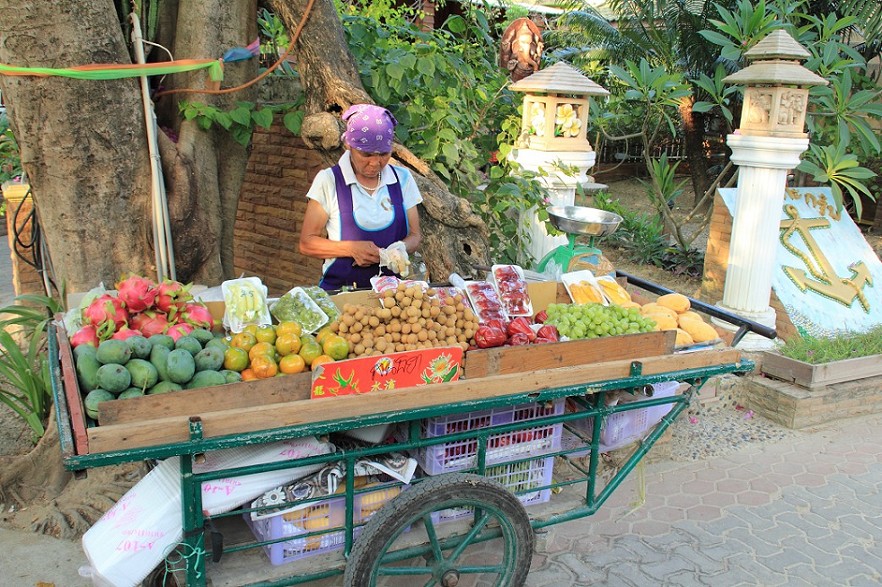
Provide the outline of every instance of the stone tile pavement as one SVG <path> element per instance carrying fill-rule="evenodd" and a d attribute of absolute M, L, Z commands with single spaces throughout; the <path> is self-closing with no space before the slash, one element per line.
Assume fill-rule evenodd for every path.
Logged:
<path fill-rule="evenodd" d="M 663 462 L 646 465 L 644 503 L 636 508 L 638 485 L 633 475 L 593 517 L 549 528 L 545 550 L 535 555 L 528 587 L 572 585 L 641 586 L 652 585 L 691 586 L 715 585 L 742 586 L 868 586 L 882 583 L 882 416 L 866 416 L 807 431 L 771 445 L 754 445 L 727 456 L 687 463 Z"/>

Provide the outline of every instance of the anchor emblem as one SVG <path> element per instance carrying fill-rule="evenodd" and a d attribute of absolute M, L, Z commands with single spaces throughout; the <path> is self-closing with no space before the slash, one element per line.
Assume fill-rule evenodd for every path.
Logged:
<path fill-rule="evenodd" d="M 856 298 L 866 313 L 871 309 L 863 290 L 867 285 L 873 286 L 873 279 L 863 260 L 852 263 L 847 267 L 852 277 L 840 277 L 811 235 L 810 230 L 822 228 L 830 228 L 830 221 L 826 218 L 801 218 L 795 206 L 786 204 L 784 210 L 790 220 L 781 221 L 781 241 L 785 248 L 803 261 L 808 271 L 787 266 L 782 267 L 784 271 L 801 291 L 812 290 L 847 307 L 851 307 Z M 807 253 L 797 248 L 791 241 L 795 233 L 800 236 L 808 249 Z"/>

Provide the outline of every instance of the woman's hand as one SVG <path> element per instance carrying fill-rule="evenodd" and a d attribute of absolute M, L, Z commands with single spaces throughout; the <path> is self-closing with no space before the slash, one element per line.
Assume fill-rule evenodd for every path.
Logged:
<path fill-rule="evenodd" d="M 379 263 L 379 249 L 376 244 L 370 241 L 349 241 L 351 248 L 349 256 L 351 256 L 357 266 L 367 266 Z"/>

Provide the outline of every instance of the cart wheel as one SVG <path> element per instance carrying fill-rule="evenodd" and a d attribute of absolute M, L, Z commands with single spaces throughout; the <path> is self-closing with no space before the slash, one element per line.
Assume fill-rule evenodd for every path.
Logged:
<path fill-rule="evenodd" d="M 370 519 L 354 544 L 345 570 L 344 583 L 347 587 L 371 587 L 388 585 L 453 587 L 473 584 L 480 579 L 482 585 L 520 587 L 526 580 L 532 559 L 534 536 L 528 515 L 517 498 L 500 484 L 488 478 L 471 474 L 445 474 L 419 483 L 403 492 Z M 473 524 L 442 523 L 437 525 L 432 513 L 450 516 L 450 508 L 474 507 L 478 514 L 461 518 Z"/>

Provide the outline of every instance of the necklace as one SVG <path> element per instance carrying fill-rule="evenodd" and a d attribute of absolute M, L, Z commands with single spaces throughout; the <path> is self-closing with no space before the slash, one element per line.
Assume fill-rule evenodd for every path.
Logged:
<path fill-rule="evenodd" d="M 363 184 L 356 178 L 356 183 L 364 190 L 370 194 L 373 194 L 380 186 L 380 176 L 378 173 L 377 178 L 377 183 L 375 187 L 368 187 Z"/>

